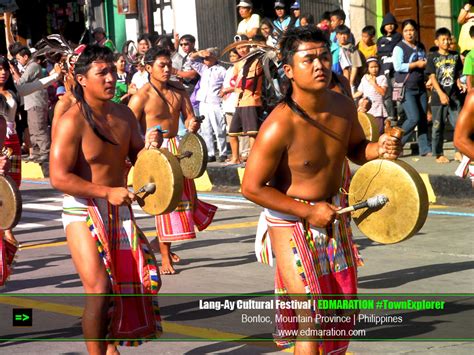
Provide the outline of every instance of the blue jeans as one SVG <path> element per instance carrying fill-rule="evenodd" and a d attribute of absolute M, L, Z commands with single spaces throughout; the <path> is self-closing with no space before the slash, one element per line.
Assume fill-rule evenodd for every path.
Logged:
<path fill-rule="evenodd" d="M 405 132 L 404 136 L 402 139 L 402 146 L 411 139 L 414 132 L 415 127 L 418 127 L 418 136 L 419 154 L 423 156 L 431 152 L 431 149 L 428 141 L 427 106 L 427 95 L 425 89 L 406 89 L 405 96 L 402 105 L 406 115 L 406 121 L 403 123 L 402 128 Z"/>
<path fill-rule="evenodd" d="M 441 105 L 431 106 L 433 127 L 432 128 L 432 140 L 433 156 L 439 156 L 443 155 L 443 145 L 444 139 L 445 121 L 448 116 L 449 120 L 453 128 L 455 127 L 459 113 L 461 109 L 461 105 L 460 101 L 456 98 L 451 98 L 449 105 Z"/>

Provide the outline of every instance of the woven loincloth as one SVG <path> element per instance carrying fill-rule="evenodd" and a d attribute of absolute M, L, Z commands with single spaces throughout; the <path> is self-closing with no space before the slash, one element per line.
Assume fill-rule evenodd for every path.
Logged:
<path fill-rule="evenodd" d="M 112 297 L 108 314 L 109 318 L 109 324 L 107 338 L 113 343 L 129 346 L 136 346 L 148 339 L 153 339 L 158 337 L 162 334 L 161 319 L 156 295 L 160 286 L 160 279 L 156 262 L 147 240 L 142 232 L 136 225 L 130 206 L 114 206 L 104 200 L 98 199 L 80 199 L 65 195 L 63 217 L 65 227 L 72 222 L 85 221 L 96 243 L 98 251 L 110 280 L 113 294 L 118 295 L 129 295 L 133 294 L 138 296 Z"/>

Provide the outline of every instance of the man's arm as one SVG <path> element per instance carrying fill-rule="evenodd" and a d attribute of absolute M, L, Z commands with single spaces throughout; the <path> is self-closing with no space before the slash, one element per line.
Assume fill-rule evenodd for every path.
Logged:
<path fill-rule="evenodd" d="M 83 123 L 76 119 L 71 111 L 78 115 L 77 108 L 70 111 L 57 122 L 56 129 L 60 130 L 61 134 L 55 136 L 51 146 L 50 161 L 50 180 L 53 187 L 69 195 L 87 198 L 107 198 L 111 188 L 95 184 L 84 179 L 75 174 L 74 170 L 81 145 L 82 138 L 80 133 L 83 129 Z"/>
<path fill-rule="evenodd" d="M 195 133 L 199 130 L 200 126 L 200 124 L 195 117 L 191 102 L 189 96 L 184 92 L 182 92 L 181 112 L 185 118 L 185 127 L 186 127 L 188 131 Z"/>
<path fill-rule="evenodd" d="M 430 74 L 429 78 L 431 79 L 431 83 L 433 87 L 436 91 L 439 96 L 441 104 L 444 105 L 448 105 L 450 100 L 448 95 L 444 92 L 436 78 L 436 75 L 434 74 Z"/>
<path fill-rule="evenodd" d="M 139 124 L 143 134 L 146 132 L 146 118 L 144 114 L 146 99 L 143 94 L 142 92 L 137 92 L 135 95 L 131 96 L 130 101 L 129 99 L 128 107 L 130 108 L 136 119 Z"/>
<path fill-rule="evenodd" d="M 459 114 L 455 129 L 454 136 L 454 145 L 458 148 L 460 152 L 467 156 L 471 159 L 474 159 L 474 92 L 472 89 L 468 94 L 465 101 L 463 108 Z"/>

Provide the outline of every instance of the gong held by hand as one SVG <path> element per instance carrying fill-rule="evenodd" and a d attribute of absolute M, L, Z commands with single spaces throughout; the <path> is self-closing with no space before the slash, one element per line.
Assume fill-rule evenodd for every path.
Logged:
<path fill-rule="evenodd" d="M 0 174 L 0 229 L 6 230 L 14 228 L 20 220 L 22 211 L 22 202 L 21 195 L 15 182 L 10 176 Z M 4 149 L 0 154 L 9 158 L 12 152 L 11 149 Z"/>
<path fill-rule="evenodd" d="M 157 215 L 171 212 L 177 207 L 182 195 L 184 183 L 184 177 L 191 179 L 201 176 L 205 171 L 207 164 L 207 151 L 205 143 L 199 135 L 192 133 L 187 133 L 181 141 L 176 155 L 163 148 L 159 149 L 149 149 L 141 152 L 135 164 L 133 180 L 133 185 L 138 203 L 146 213 L 153 215 Z"/>
<path fill-rule="evenodd" d="M 371 240 L 384 244 L 390 244 L 403 241 L 415 235 L 425 223 L 427 217 L 429 204 L 427 191 L 424 182 L 416 170 L 404 161 L 396 159 L 387 159 L 383 158 L 370 161 L 359 168 L 352 178 L 349 190 L 349 205 L 356 205 L 376 195 L 384 195 L 389 202 L 377 208 L 362 208 L 354 211 L 352 217 L 359 230 Z M 391 128 L 386 126 L 386 133 L 400 142 L 404 132 L 398 127 Z"/>

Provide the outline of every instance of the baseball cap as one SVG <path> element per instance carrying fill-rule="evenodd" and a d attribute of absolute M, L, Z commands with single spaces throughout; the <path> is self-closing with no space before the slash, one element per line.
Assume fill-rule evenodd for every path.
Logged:
<path fill-rule="evenodd" d="M 237 4 L 237 8 L 240 7 L 244 7 L 253 8 L 253 5 L 251 1 L 241 1 Z"/>
<path fill-rule="evenodd" d="M 282 2 L 277 1 L 276 3 L 275 1 L 274 8 L 285 8 L 285 4 Z"/>
<path fill-rule="evenodd" d="M 56 92 L 56 96 L 64 95 L 66 92 L 65 87 L 63 86 L 59 86 L 58 88 L 57 86 Z"/>
<path fill-rule="evenodd" d="M 300 9 L 300 5 L 299 1 L 295 1 L 291 6 L 290 9 Z"/>

